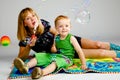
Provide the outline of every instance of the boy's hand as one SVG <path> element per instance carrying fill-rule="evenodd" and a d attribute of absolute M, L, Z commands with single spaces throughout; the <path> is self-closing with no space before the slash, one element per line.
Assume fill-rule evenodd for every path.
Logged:
<path fill-rule="evenodd" d="M 87 68 L 88 67 L 84 64 L 82 64 L 81 67 L 81 69 L 86 70 Z"/>

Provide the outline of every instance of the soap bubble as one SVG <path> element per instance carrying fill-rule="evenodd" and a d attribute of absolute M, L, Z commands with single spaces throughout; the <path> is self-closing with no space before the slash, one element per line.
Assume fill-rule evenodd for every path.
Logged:
<path fill-rule="evenodd" d="M 90 12 L 87 10 L 80 10 L 76 16 L 76 18 L 75 18 L 77 22 L 81 23 L 82 24 L 89 23 L 90 19 Z"/>
<path fill-rule="evenodd" d="M 90 21 L 90 13 L 87 8 L 89 7 L 91 1 L 89 0 L 81 0 L 84 2 L 80 2 L 82 3 L 77 5 L 77 3 L 73 8 L 72 6 L 71 10 L 75 17 L 75 21 L 79 22 L 81 24 L 89 23 Z"/>
<path fill-rule="evenodd" d="M 40 0 L 43 1 L 47 1 L 45 0 Z"/>

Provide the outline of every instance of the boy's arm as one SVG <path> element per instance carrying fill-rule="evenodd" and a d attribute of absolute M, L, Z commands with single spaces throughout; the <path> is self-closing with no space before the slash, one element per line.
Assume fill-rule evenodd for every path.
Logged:
<path fill-rule="evenodd" d="M 74 48 L 76 51 L 77 52 L 82 64 L 81 67 L 82 69 L 86 69 L 87 68 L 86 65 L 86 60 L 83 52 L 80 46 L 79 45 L 79 44 L 75 38 L 74 36 L 71 36 L 70 40 L 72 44 L 74 47 Z"/>

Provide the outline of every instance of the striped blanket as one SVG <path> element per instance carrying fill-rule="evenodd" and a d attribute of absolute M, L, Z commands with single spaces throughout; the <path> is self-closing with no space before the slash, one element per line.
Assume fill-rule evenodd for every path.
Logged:
<path fill-rule="evenodd" d="M 74 59 L 74 64 L 71 66 L 65 69 L 61 69 L 54 74 L 58 73 L 65 73 L 74 74 L 78 74 L 82 73 L 80 74 L 85 73 L 120 73 L 120 60 L 117 58 L 106 58 L 104 59 L 86 59 L 86 62 L 88 69 L 84 70 L 80 69 L 81 63 L 79 59 Z M 34 68 L 29 69 L 29 70 L 28 74 L 22 74 L 14 67 L 11 71 L 8 78 L 9 79 L 24 78 L 30 77 L 31 73 L 33 69 Z M 26 63 L 28 61 L 27 59 Z M 55 73 L 51 73 L 53 74 Z"/>

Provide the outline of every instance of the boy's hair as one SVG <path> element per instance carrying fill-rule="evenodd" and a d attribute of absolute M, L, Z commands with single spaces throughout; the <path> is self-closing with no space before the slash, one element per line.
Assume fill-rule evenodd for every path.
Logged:
<path fill-rule="evenodd" d="M 42 34 L 44 30 L 44 27 L 41 22 L 40 21 L 39 17 L 37 15 L 33 9 L 28 7 L 26 8 L 25 8 L 19 13 L 18 20 L 18 25 L 17 36 L 18 40 L 23 40 L 27 37 L 25 36 L 29 36 L 33 35 L 30 33 L 28 28 L 24 26 L 24 21 L 26 17 L 28 14 L 29 13 L 30 13 L 34 14 L 37 18 L 39 23 L 40 23 L 42 24 L 39 24 L 38 28 L 37 26 L 37 34 Z"/>
<path fill-rule="evenodd" d="M 68 16 L 62 15 L 60 15 L 56 17 L 55 21 L 54 22 L 56 27 L 58 21 L 64 19 L 69 19 L 70 20 Z"/>

